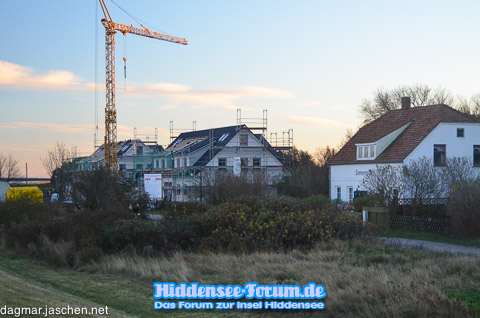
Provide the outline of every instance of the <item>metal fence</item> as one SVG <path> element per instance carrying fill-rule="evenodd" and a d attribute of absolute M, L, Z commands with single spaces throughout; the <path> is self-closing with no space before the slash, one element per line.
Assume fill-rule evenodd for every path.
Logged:
<path fill-rule="evenodd" d="M 442 218 L 428 217 L 415 216 L 407 215 L 392 215 L 390 225 L 391 229 L 399 229 L 417 231 L 427 232 L 448 233 L 450 229 L 451 222 L 449 217 L 440 217 Z"/>

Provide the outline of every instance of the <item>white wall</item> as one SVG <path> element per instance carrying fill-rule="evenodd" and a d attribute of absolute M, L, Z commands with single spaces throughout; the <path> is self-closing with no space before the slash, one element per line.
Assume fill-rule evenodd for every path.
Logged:
<path fill-rule="evenodd" d="M 432 160 L 433 163 L 433 144 L 446 144 L 446 154 L 447 158 L 458 157 L 465 157 L 473 161 L 473 145 L 480 145 L 480 124 L 470 123 L 441 123 L 429 134 L 405 160 L 406 164 L 408 161 L 418 159 L 424 156 Z M 464 128 L 465 137 L 457 137 L 457 128 Z"/>
<path fill-rule="evenodd" d="M 407 163 L 411 160 L 416 160 L 425 156 L 433 162 L 433 144 L 446 144 L 446 154 L 447 158 L 458 157 L 465 157 L 473 161 L 473 145 L 480 145 L 480 124 L 470 123 L 441 123 L 408 155 L 404 162 Z M 355 192 L 357 190 L 362 190 L 362 183 L 364 174 L 370 169 L 375 169 L 377 164 L 350 164 L 348 165 L 332 165 L 330 168 L 330 198 L 335 200 L 337 193 L 335 188 L 340 187 L 342 200 L 347 202 L 348 198 L 347 187 L 353 187 Z M 457 137 L 457 128 L 464 128 L 464 137 Z M 402 166 L 401 162 L 396 164 L 390 164 L 393 166 Z"/>
<path fill-rule="evenodd" d="M 330 199 L 337 199 L 337 187 L 340 187 L 341 191 L 341 201 L 348 201 L 348 187 L 353 187 L 353 191 L 363 190 L 362 184 L 364 176 L 368 171 L 372 169 L 376 169 L 377 164 L 373 163 L 374 164 L 360 164 L 338 165 L 334 165 L 330 166 Z M 401 166 L 401 163 L 389 164 L 392 166 Z"/>
<path fill-rule="evenodd" d="M 236 157 L 249 158 L 249 166 L 253 165 L 253 158 L 261 158 L 261 166 L 281 166 L 281 164 L 263 144 L 248 130 L 241 130 L 227 143 L 226 147 L 219 152 L 207 165 L 210 166 L 218 166 L 218 158 L 227 158 L 226 166 L 233 166 L 233 158 Z M 240 146 L 240 134 L 244 134 L 248 132 L 248 146 Z"/>

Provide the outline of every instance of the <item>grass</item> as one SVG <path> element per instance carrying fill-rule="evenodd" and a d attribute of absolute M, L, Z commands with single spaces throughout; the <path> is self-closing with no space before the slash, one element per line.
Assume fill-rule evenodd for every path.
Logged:
<path fill-rule="evenodd" d="M 179 252 L 170 257 L 143 257 L 132 255 L 105 255 L 99 262 L 90 264 L 77 269 L 54 267 L 43 262 L 0 252 L 0 303 L 12 306 L 55 305 L 60 306 L 65 304 L 91 307 L 108 306 L 114 317 L 150 317 L 178 315 L 219 316 L 238 316 L 263 315 L 271 316 L 288 315 L 303 316 L 320 313 L 317 311 L 254 311 L 248 310 L 170 311 L 153 309 L 153 282 L 196 282 L 200 284 L 244 284 L 249 281 L 261 284 L 295 284 L 302 285 L 312 282 L 324 285 L 326 290 L 325 309 L 320 312 L 330 317 L 424 317 L 428 316 L 449 317 L 472 317 L 480 315 L 478 292 L 480 288 L 480 259 L 466 256 L 434 254 L 426 251 L 391 248 L 372 241 L 358 241 L 352 242 L 336 241 L 319 245 L 310 251 L 296 250 L 284 253 L 279 252 L 243 254 L 238 255 L 219 253 L 193 253 Z"/>
<path fill-rule="evenodd" d="M 325 286 L 328 295 L 324 301 L 326 307 L 325 312 L 329 317 L 408 317 L 413 316 L 466 317 L 480 314 L 475 308 L 476 304 L 455 296 L 451 292 L 462 293 L 466 290 L 480 290 L 480 260 L 469 256 L 455 256 L 430 253 L 425 251 L 388 248 L 377 243 L 368 241 L 346 242 L 337 241 L 329 244 L 323 244 L 310 251 L 295 250 L 287 253 L 254 253 L 246 255 L 237 255 L 217 253 L 206 254 L 190 253 L 178 253 L 170 258 L 127 256 L 118 255 L 104 257 L 100 262 L 84 267 L 84 271 L 114 275 L 120 275 L 141 281 L 186 282 L 196 282 L 200 284 L 244 284 L 252 281 L 261 284 L 293 284 L 304 285 L 312 281 Z M 262 311 L 262 315 L 277 315 L 288 312 Z"/>
<path fill-rule="evenodd" d="M 422 232 L 403 230 L 383 230 L 379 235 L 381 236 L 399 238 L 406 238 L 411 239 L 428 241 L 445 243 L 468 246 L 476 247 L 480 247 L 480 238 L 462 238 L 447 234 L 428 232 Z"/>
<path fill-rule="evenodd" d="M 51 307 L 97 307 L 108 306 L 109 315 L 115 317 L 155 317 L 170 316 L 170 313 L 153 309 L 153 282 L 141 281 L 116 275 L 86 273 L 67 268 L 54 267 L 43 262 L 24 258 L 2 251 L 0 255 L 0 298 L 0 304 L 12 307 L 43 307 L 47 305 Z M 181 316 L 187 314 L 178 310 L 176 314 Z"/>

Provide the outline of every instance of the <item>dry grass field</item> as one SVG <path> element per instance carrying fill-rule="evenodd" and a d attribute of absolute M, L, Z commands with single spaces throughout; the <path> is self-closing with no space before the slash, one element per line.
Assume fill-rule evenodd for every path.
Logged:
<path fill-rule="evenodd" d="M 365 317 L 480 317 L 479 299 L 480 281 L 480 259 L 467 256 L 436 254 L 418 250 L 410 250 L 385 247 L 374 241 L 359 240 L 355 241 L 337 241 L 321 244 L 309 251 L 295 250 L 287 252 L 263 252 L 247 254 L 197 253 L 179 252 L 169 257 L 141 257 L 130 254 L 104 256 L 100 261 L 74 269 L 55 266 L 5 252 L 0 253 L 1 286 L 0 303 L 10 306 L 64 306 L 108 306 L 112 317 L 199 316 L 285 316 Z M 244 284 L 248 282 L 256 282 L 260 284 L 281 284 L 302 285 L 312 282 L 324 285 L 327 293 L 324 310 L 297 311 L 287 310 L 192 310 L 153 310 L 153 282 L 196 282 L 200 284 Z"/>
<path fill-rule="evenodd" d="M 478 291 L 480 287 L 480 259 L 467 256 L 435 254 L 417 250 L 409 250 L 384 247 L 377 242 L 367 241 L 337 241 L 330 243 L 322 244 L 309 251 L 296 250 L 284 253 L 255 253 L 246 255 L 178 253 L 169 258 L 128 256 L 105 256 L 100 262 L 84 267 L 85 271 L 123 276 L 153 282 L 196 282 L 200 284 L 244 284 L 248 282 L 257 282 L 261 284 L 294 284 L 302 285 L 312 282 L 324 285 L 327 293 L 324 314 L 329 317 L 464 317 L 480 315 L 480 301 Z M 269 312 L 265 311 L 261 313 L 277 315 L 283 312 Z"/>

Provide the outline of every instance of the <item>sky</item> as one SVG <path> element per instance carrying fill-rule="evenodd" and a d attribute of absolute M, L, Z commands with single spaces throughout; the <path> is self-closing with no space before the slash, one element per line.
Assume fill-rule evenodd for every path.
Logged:
<path fill-rule="evenodd" d="M 241 109 L 242 118 L 262 118 L 264 109 L 268 110 L 267 137 L 293 129 L 294 146 L 312 153 L 321 147 L 338 145 L 348 129 L 355 130 L 363 122 L 358 108 L 364 99 L 371 98 L 376 88 L 392 89 L 402 85 L 422 84 L 448 90 L 455 96 L 469 97 L 480 92 L 480 40 L 479 1 L 406 1 L 238 0 L 141 0 L 105 0 L 114 22 L 141 27 L 136 20 L 155 31 L 186 38 L 190 45 L 185 46 L 134 35 L 116 34 L 116 96 L 118 140 L 133 139 L 135 126 L 138 136 L 153 136 L 157 127 L 159 144 L 169 144 L 169 124 L 172 120 L 175 130 L 191 130 L 195 120 L 197 129 L 236 125 L 237 109 Z M 90 155 L 94 149 L 94 130 L 97 106 L 99 141 L 103 139 L 105 97 L 105 32 L 100 20 L 103 15 L 97 0 L 0 0 L 0 154 L 11 154 L 18 159 L 23 174 L 27 162 L 29 178 L 47 176 L 40 159 L 59 142 L 76 149 L 79 155 Z M 127 79 L 124 78 L 123 57 L 127 57 Z"/>

